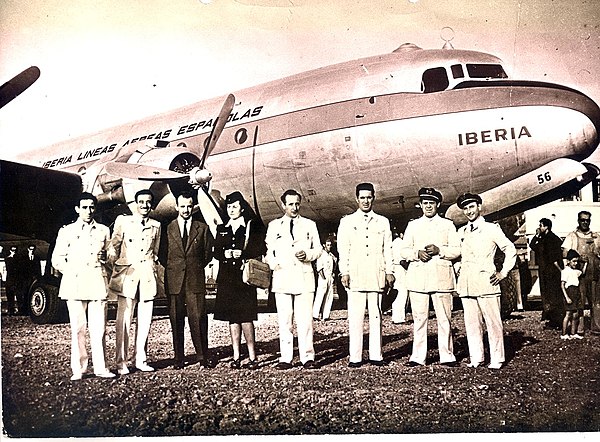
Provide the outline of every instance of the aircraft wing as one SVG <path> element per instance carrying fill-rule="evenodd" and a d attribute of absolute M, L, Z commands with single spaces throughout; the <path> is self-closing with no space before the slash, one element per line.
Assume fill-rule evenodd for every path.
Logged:
<path fill-rule="evenodd" d="M 577 161 L 565 158 L 561 158 L 552 161 L 541 167 L 501 185 L 480 194 L 483 200 L 482 212 L 486 219 L 492 221 L 501 219 L 558 199 L 562 196 L 573 194 L 589 183 L 594 178 L 600 174 L 598 167 L 590 163 L 581 163 Z M 458 225 L 466 224 L 467 220 L 462 211 L 457 205 L 453 203 L 446 212 L 445 217 L 451 219 Z"/>
<path fill-rule="evenodd" d="M 4 160 L 0 160 L 0 235 L 13 235 L 44 240 L 50 242 L 55 238 L 59 228 L 63 225 L 73 220 L 75 214 L 73 209 L 82 190 L 82 182 L 79 175 L 72 173 L 42 168 Z"/>

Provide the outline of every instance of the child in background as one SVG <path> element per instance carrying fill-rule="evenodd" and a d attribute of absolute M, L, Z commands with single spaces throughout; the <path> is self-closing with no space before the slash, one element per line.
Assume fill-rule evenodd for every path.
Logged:
<path fill-rule="evenodd" d="M 565 316 L 563 320 L 561 339 L 583 339 L 583 337 L 576 332 L 579 324 L 579 315 L 578 311 L 583 308 L 583 304 L 581 294 L 579 288 L 579 278 L 585 273 L 587 266 L 587 262 L 585 262 L 582 270 L 577 269 L 580 257 L 579 253 L 572 249 L 567 252 L 566 259 L 566 266 L 561 272 L 561 286 L 565 301 Z M 568 334 L 569 324 L 571 329 L 571 335 Z"/>

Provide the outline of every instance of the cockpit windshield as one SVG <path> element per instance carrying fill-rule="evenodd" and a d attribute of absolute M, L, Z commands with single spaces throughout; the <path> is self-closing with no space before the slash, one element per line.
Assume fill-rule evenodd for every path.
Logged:
<path fill-rule="evenodd" d="M 508 78 L 508 77 L 501 65 L 495 64 L 466 64 L 467 73 L 470 78 Z"/>
<path fill-rule="evenodd" d="M 462 65 L 458 64 L 451 65 L 448 70 L 443 67 L 430 68 L 423 72 L 421 82 L 421 92 L 427 93 L 443 91 L 454 86 L 460 82 L 470 79 L 504 79 L 508 77 L 501 65 L 497 64 L 467 64 Z M 451 72 L 452 78 L 448 77 L 448 72 Z M 464 72 L 463 66 L 466 68 L 466 76 Z"/>

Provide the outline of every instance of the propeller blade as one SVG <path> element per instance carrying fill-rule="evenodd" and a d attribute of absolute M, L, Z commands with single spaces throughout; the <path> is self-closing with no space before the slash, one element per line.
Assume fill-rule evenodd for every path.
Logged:
<path fill-rule="evenodd" d="M 189 178 L 188 175 L 183 174 L 166 169 L 134 163 L 110 162 L 105 165 L 105 169 L 107 173 L 116 177 L 139 180 L 152 181 L 158 181 L 171 180 L 185 178 Z"/>
<path fill-rule="evenodd" d="M 207 224 L 214 238 L 216 238 L 217 225 L 222 224 L 223 220 L 220 211 L 212 198 L 208 193 L 204 186 L 200 186 L 198 189 L 198 196 L 197 194 L 198 205 L 206 224 Z"/>
<path fill-rule="evenodd" d="M 199 166 L 201 169 L 204 168 L 206 160 L 211 153 L 215 146 L 223 130 L 229 116 L 233 109 L 235 102 L 235 97 L 233 94 L 229 94 L 224 103 L 222 107 L 216 122 L 214 124 L 209 137 L 209 141 L 205 149 Z"/>
<path fill-rule="evenodd" d="M 27 89 L 40 77 L 40 72 L 39 68 L 35 66 L 31 66 L 20 73 L 5 83 L 0 88 L 0 108 L 3 107 Z"/>

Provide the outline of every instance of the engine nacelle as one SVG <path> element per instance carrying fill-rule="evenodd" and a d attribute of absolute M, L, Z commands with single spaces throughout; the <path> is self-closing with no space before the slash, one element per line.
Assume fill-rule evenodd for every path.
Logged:
<path fill-rule="evenodd" d="M 145 165 L 153 166 L 185 174 L 189 174 L 192 170 L 200 165 L 200 158 L 194 153 L 187 148 L 183 147 L 176 147 L 172 148 L 157 148 L 151 149 L 144 153 L 135 161 L 133 155 L 128 162 L 134 162 Z"/>
<path fill-rule="evenodd" d="M 559 158 L 535 170 L 481 194 L 483 200 L 482 213 L 489 221 L 501 219 L 558 199 L 576 192 L 588 184 L 594 178 L 599 175 L 600 171 L 595 165 L 588 163 L 580 163 L 571 159 Z M 456 225 L 466 224 L 467 220 L 462 211 L 457 205 L 453 204 L 446 212 L 445 217 L 453 220 Z"/>

